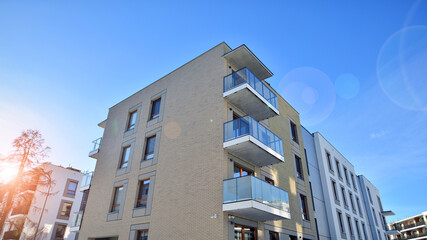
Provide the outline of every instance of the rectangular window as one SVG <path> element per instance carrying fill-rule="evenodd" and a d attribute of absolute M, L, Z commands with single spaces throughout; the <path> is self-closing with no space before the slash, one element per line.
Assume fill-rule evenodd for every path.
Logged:
<path fill-rule="evenodd" d="M 301 208 L 302 214 L 302 219 L 309 221 L 309 216 L 308 209 L 307 200 L 306 196 L 305 196 L 301 194 L 300 195 Z"/>
<path fill-rule="evenodd" d="M 265 177 L 265 181 L 271 184 L 272 185 L 274 185 L 274 180 L 271 179 L 267 177 Z"/>
<path fill-rule="evenodd" d="M 329 152 L 326 152 L 327 159 L 329 168 L 332 172 L 333 170 L 333 169 L 331 161 L 331 156 Z"/>
<path fill-rule="evenodd" d="M 384 217 L 380 214 L 382 213 L 378 212 L 379 219 L 380 219 L 383 230 L 385 230 L 385 225 L 384 222 L 385 224 Z"/>
<path fill-rule="evenodd" d="M 129 113 L 129 118 L 127 127 L 127 131 L 130 130 L 134 129 L 135 127 L 136 121 L 137 111 L 132 111 L 134 112 Z"/>
<path fill-rule="evenodd" d="M 360 202 L 358 197 L 356 197 L 356 200 L 359 213 L 360 216 L 363 216 L 360 205 Z"/>
<path fill-rule="evenodd" d="M 269 239 L 272 240 L 279 240 L 279 234 L 276 232 L 269 231 Z"/>
<path fill-rule="evenodd" d="M 343 221 L 342 217 L 342 213 L 337 211 L 337 213 L 340 229 L 341 233 L 345 233 L 345 230 Z"/>
<path fill-rule="evenodd" d="M 234 239 L 239 240 L 255 240 L 256 238 L 256 228 L 235 224 L 234 229 Z"/>
<path fill-rule="evenodd" d="M 298 135 L 297 128 L 296 124 L 291 121 L 290 124 L 291 128 L 292 140 L 297 143 L 298 143 Z"/>
<path fill-rule="evenodd" d="M 146 141 L 145 151 L 144 160 L 148 160 L 153 158 L 154 157 L 154 153 L 156 137 L 154 134 L 154 136 L 147 138 Z"/>
<path fill-rule="evenodd" d="M 310 175 L 309 166 L 308 160 L 307 153 L 306 149 L 304 147 L 305 160 L 306 158 L 307 171 L 308 175 Z"/>
<path fill-rule="evenodd" d="M 347 168 L 345 167 L 343 167 L 344 171 L 344 173 L 347 185 L 348 184 L 350 184 L 348 177 Z"/>
<path fill-rule="evenodd" d="M 337 193 L 336 182 L 332 180 L 332 186 L 334 194 L 334 196 L 336 201 L 339 201 L 338 194 Z"/>
<path fill-rule="evenodd" d="M 372 205 L 373 203 L 370 190 L 368 186 L 367 189 L 367 190 L 370 202 L 371 202 Z"/>
<path fill-rule="evenodd" d="M 149 191 L 150 179 L 146 179 L 139 182 L 139 186 L 138 197 L 137 201 L 136 208 L 145 208 L 147 207 L 148 191 Z"/>
<path fill-rule="evenodd" d="M 347 200 L 345 195 L 345 191 L 344 187 L 341 187 L 341 189 L 343 200 L 345 206 L 348 206 Z"/>
<path fill-rule="evenodd" d="M 335 160 L 336 164 L 337 171 L 338 175 L 338 177 L 342 178 L 342 176 L 340 170 L 339 161 L 337 160 Z"/>
<path fill-rule="evenodd" d="M 364 238 L 364 239 L 368 239 L 367 236 L 366 228 L 364 223 L 362 221 L 362 227 Z"/>
<path fill-rule="evenodd" d="M 128 164 L 130 155 L 130 152 L 131 146 L 127 146 L 122 149 L 122 154 L 120 164 L 120 168 L 126 168 Z"/>
<path fill-rule="evenodd" d="M 76 194 L 76 190 L 77 188 L 78 182 L 74 181 L 70 181 L 67 187 L 67 194 L 75 195 Z"/>
<path fill-rule="evenodd" d="M 234 173 L 233 177 L 235 178 L 249 175 L 254 175 L 253 171 L 245 168 L 239 165 L 235 164 L 234 165 Z"/>
<path fill-rule="evenodd" d="M 72 204 L 71 202 L 64 202 L 61 209 L 60 216 L 67 217 L 69 217 L 71 212 Z"/>
<path fill-rule="evenodd" d="M 378 223 L 375 212 L 374 208 L 372 208 L 373 217 L 375 221 L 376 226 L 378 227 Z"/>
<path fill-rule="evenodd" d="M 362 237 L 360 233 L 359 224 L 359 223 L 355 218 L 355 224 L 357 235 L 359 238 L 360 239 L 362 239 Z"/>
<path fill-rule="evenodd" d="M 313 194 L 312 185 L 310 181 L 309 182 L 310 190 L 312 194 L 312 198 L 310 199 L 312 199 L 313 211 L 317 211 L 315 210 L 315 206 Z"/>
<path fill-rule="evenodd" d="M 119 186 L 114 188 L 114 196 L 112 205 L 111 210 L 111 212 L 119 212 L 120 202 L 122 198 L 123 188 L 124 190 L 123 186 Z"/>
<path fill-rule="evenodd" d="M 138 230 L 137 233 L 137 240 L 148 240 L 148 229 L 143 229 L 145 230 Z"/>
<path fill-rule="evenodd" d="M 355 206 L 353 200 L 353 196 L 351 192 L 349 190 L 349 193 L 350 203 L 353 211 L 356 211 Z"/>
<path fill-rule="evenodd" d="M 64 239 L 64 237 L 67 225 L 63 224 L 58 224 L 56 228 L 55 236 L 54 240 Z"/>
<path fill-rule="evenodd" d="M 351 217 L 349 216 L 347 216 L 348 225 L 351 237 L 352 236 L 354 236 L 354 234 L 351 223 Z"/>
<path fill-rule="evenodd" d="M 161 98 L 158 99 L 153 101 L 152 100 L 151 109 L 150 120 L 159 117 L 160 107 L 161 102 Z"/>
<path fill-rule="evenodd" d="M 301 159 L 301 158 L 295 155 L 295 163 L 296 167 L 297 177 L 303 180 L 304 179 L 302 166 Z"/>
<path fill-rule="evenodd" d="M 354 178 L 354 174 L 350 172 L 352 183 L 353 184 L 353 188 L 357 191 L 357 189 Z"/>

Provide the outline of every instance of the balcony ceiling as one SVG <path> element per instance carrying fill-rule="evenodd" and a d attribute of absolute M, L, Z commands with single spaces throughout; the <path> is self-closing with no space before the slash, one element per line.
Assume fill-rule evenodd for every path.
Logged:
<path fill-rule="evenodd" d="M 241 45 L 241 46 L 225 54 L 224 57 L 229 63 L 238 69 L 246 67 L 252 72 L 253 72 L 261 81 L 274 75 L 245 45 Z"/>

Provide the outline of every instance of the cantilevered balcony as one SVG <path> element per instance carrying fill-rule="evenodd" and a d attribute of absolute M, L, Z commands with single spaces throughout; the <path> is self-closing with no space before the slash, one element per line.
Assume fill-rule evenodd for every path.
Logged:
<path fill-rule="evenodd" d="M 80 227 L 81 225 L 84 212 L 85 211 L 78 211 L 80 212 L 75 212 L 71 214 L 70 223 L 69 221 L 70 227 L 70 231 L 72 232 L 76 232 L 80 230 Z"/>
<path fill-rule="evenodd" d="M 290 219 L 289 203 L 288 198 L 288 193 L 284 190 L 272 185 L 269 183 L 253 176 L 246 176 L 242 177 L 229 179 L 223 181 L 223 211 L 231 213 L 259 221 L 264 221 L 286 219 Z"/>
<path fill-rule="evenodd" d="M 247 160 L 260 167 L 273 164 L 279 163 L 284 161 L 282 140 L 264 126 L 249 116 L 246 116 L 241 118 L 224 123 L 224 140 L 223 147 L 229 151 Z"/>
<path fill-rule="evenodd" d="M 243 68 L 223 78 L 223 96 L 233 104 L 251 116 L 258 121 L 279 115 L 277 96 L 260 80 L 247 68 Z"/>
<path fill-rule="evenodd" d="M 91 184 L 91 181 L 93 176 L 93 172 L 88 172 L 83 176 L 80 188 L 81 193 L 82 192 L 89 189 Z"/>
<path fill-rule="evenodd" d="M 89 157 L 91 157 L 97 159 L 98 157 L 99 150 L 102 139 L 102 137 L 101 137 L 97 139 L 92 142 L 94 145 L 93 149 L 89 152 Z"/>

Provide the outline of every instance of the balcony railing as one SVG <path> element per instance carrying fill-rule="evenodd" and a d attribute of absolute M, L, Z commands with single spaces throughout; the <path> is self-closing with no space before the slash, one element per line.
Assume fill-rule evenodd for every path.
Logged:
<path fill-rule="evenodd" d="M 84 211 L 79 211 L 81 212 L 75 212 L 71 214 L 70 223 L 70 230 L 73 231 L 78 231 L 80 228 L 82 221 Z"/>
<path fill-rule="evenodd" d="M 241 118 L 237 119 L 224 123 L 224 142 L 225 142 L 245 136 L 249 135 L 253 137 L 258 140 L 269 148 L 282 156 L 283 156 L 283 149 L 282 140 L 268 129 L 264 126 L 249 116 L 246 116 Z"/>
<path fill-rule="evenodd" d="M 93 149 L 89 152 L 89 156 L 93 158 L 97 158 L 97 155 L 99 151 L 100 146 L 102 141 L 102 137 L 101 137 L 91 142 L 94 144 Z"/>
<path fill-rule="evenodd" d="M 252 73 L 249 69 L 245 67 L 235 72 L 224 77 L 224 83 L 223 87 L 224 87 L 223 91 L 226 92 L 243 84 L 247 83 L 257 92 L 263 97 L 273 106 L 277 109 L 278 108 L 277 97 L 267 86 Z"/>
<path fill-rule="evenodd" d="M 227 207 L 228 211 L 243 215 L 249 214 L 251 218 L 255 218 L 258 220 L 272 220 L 277 219 L 290 218 L 289 208 L 288 193 L 284 190 L 277 187 L 265 181 L 253 176 L 246 176 L 242 177 L 224 180 L 223 185 L 223 205 L 238 203 L 242 203 L 244 205 L 232 207 Z M 254 201 L 260 203 L 265 207 L 259 207 L 259 208 L 254 205 L 247 205 L 243 203 L 248 201 Z M 252 214 L 248 213 L 253 210 Z"/>
<path fill-rule="evenodd" d="M 93 176 L 93 172 L 89 172 L 87 173 L 86 173 L 83 177 L 82 181 L 81 186 L 80 188 L 86 190 L 84 189 L 88 189 L 91 183 L 92 178 Z"/>

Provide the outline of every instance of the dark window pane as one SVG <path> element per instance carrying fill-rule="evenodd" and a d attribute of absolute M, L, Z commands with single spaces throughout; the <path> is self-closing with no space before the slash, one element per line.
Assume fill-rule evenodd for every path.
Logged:
<path fill-rule="evenodd" d="M 147 205 L 148 194 L 150 181 L 149 179 L 147 180 L 141 181 L 140 183 L 138 196 L 137 205 L 136 207 L 139 208 L 145 208 Z"/>
<path fill-rule="evenodd" d="M 127 130 L 130 130 L 135 128 L 136 121 L 137 111 L 133 111 L 135 112 L 130 113 L 129 118 L 128 126 Z"/>
<path fill-rule="evenodd" d="M 145 160 L 152 159 L 154 155 L 154 151 L 155 147 L 156 136 L 152 136 L 154 137 L 147 138 L 146 143 L 145 156 L 144 158 Z"/>
<path fill-rule="evenodd" d="M 75 195 L 78 183 L 76 182 L 70 181 L 68 187 L 67 192 L 68 194 Z"/>
<path fill-rule="evenodd" d="M 158 99 L 152 102 L 151 115 L 150 119 L 153 119 L 159 117 L 159 115 L 161 99 Z"/>
<path fill-rule="evenodd" d="M 148 230 L 139 230 L 137 233 L 137 240 L 147 240 L 148 238 Z"/>
<path fill-rule="evenodd" d="M 130 153 L 130 146 L 123 148 L 122 156 L 121 161 L 120 168 L 124 168 L 127 167 L 129 159 Z"/>

